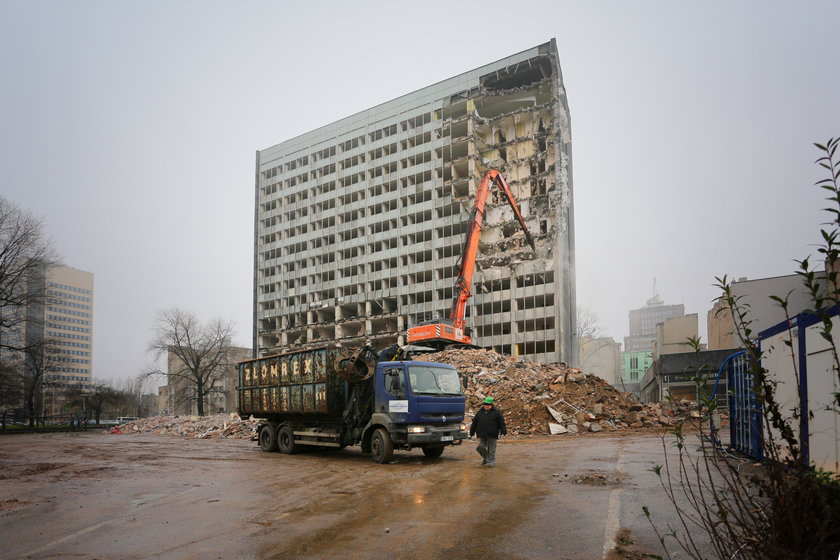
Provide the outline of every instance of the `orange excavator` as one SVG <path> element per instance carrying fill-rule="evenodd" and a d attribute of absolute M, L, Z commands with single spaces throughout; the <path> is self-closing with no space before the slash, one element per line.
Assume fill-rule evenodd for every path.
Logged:
<path fill-rule="evenodd" d="M 466 305 L 470 297 L 473 277 L 487 198 L 491 188 L 494 184 L 500 187 L 524 232 L 526 238 L 532 249 L 536 250 L 533 240 L 526 226 L 518 206 L 506 181 L 499 171 L 491 169 L 484 174 L 475 196 L 475 205 L 462 254 L 456 266 L 458 271 L 452 308 L 449 319 L 439 319 L 422 323 L 408 330 L 407 343 L 441 349 L 453 345 L 473 346 L 471 335 L 465 321 Z"/>

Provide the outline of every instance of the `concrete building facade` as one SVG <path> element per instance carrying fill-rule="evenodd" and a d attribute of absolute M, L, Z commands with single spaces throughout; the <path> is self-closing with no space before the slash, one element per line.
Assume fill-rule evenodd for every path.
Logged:
<path fill-rule="evenodd" d="M 621 376 L 624 384 L 638 384 L 651 364 L 653 359 L 651 350 L 645 350 L 643 351 L 623 351 L 621 354 L 622 367 L 621 365 Z"/>
<path fill-rule="evenodd" d="M 688 339 L 695 339 L 699 337 L 698 322 L 698 314 L 694 313 L 691 314 L 667 319 L 656 325 L 656 337 L 653 346 L 652 352 L 654 361 L 659 355 L 670 354 L 675 354 L 695 351 Z"/>
<path fill-rule="evenodd" d="M 554 40 L 374 107 L 256 153 L 254 292 L 254 346 L 257 356 L 331 341 L 356 346 L 369 339 L 379 348 L 404 340 L 406 329 L 423 321 L 449 316 L 458 261 L 472 213 L 476 189 L 485 170 L 499 169 L 510 185 L 536 243 L 536 253 L 529 248 L 510 209 L 495 193 L 488 202 L 467 321 L 477 344 L 504 353 L 521 355 L 535 361 L 576 363 L 574 237 L 569 112 Z"/>
<path fill-rule="evenodd" d="M 654 294 L 646 303 L 644 307 L 629 311 L 629 336 L 625 337 L 624 352 L 631 352 L 652 350 L 656 337 L 656 326 L 667 319 L 685 316 L 684 304 L 666 305 L 659 296 L 654 285 Z"/>
<path fill-rule="evenodd" d="M 591 373 L 601 378 L 611 385 L 620 384 L 621 356 L 621 344 L 610 337 L 581 337 L 579 345 L 579 367 L 586 373 Z"/>
<path fill-rule="evenodd" d="M 786 319 L 785 312 L 776 301 L 772 300 L 771 296 L 788 298 L 788 313 L 792 317 L 805 310 L 813 307 L 813 303 L 803 283 L 801 275 L 790 275 L 749 280 L 745 276 L 733 282 L 731 287 L 733 296 L 739 299 L 739 305 L 748 306 L 748 320 L 753 321 L 749 326 L 754 336 Z M 734 331 L 735 324 L 731 314 L 724 301 L 717 301 L 707 315 L 707 325 L 708 345 L 710 350 L 734 348 L 742 346 Z M 817 281 L 825 283 L 824 276 Z"/>

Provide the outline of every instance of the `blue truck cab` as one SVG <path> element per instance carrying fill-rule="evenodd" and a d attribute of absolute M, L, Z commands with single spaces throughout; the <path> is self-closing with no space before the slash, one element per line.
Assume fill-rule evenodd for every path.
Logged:
<path fill-rule="evenodd" d="M 448 364 L 419 361 L 401 361 L 397 362 L 380 362 L 373 377 L 374 401 L 373 412 L 363 438 L 363 449 L 369 447 L 373 458 L 379 462 L 387 462 L 390 458 L 394 448 L 407 450 L 421 446 L 425 455 L 431 457 L 439 457 L 446 446 L 459 444 L 468 437 L 464 423 L 465 399 L 456 368 Z"/>

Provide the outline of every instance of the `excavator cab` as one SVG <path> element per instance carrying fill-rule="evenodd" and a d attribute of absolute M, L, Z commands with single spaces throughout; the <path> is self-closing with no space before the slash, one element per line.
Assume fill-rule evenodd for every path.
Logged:
<path fill-rule="evenodd" d="M 407 344 L 415 344 L 419 343 L 440 350 L 453 345 L 462 345 L 468 347 L 478 347 L 473 345 L 471 335 L 471 329 L 465 326 L 461 328 L 455 326 L 454 321 L 450 319 L 439 319 L 422 322 L 408 331 Z"/>

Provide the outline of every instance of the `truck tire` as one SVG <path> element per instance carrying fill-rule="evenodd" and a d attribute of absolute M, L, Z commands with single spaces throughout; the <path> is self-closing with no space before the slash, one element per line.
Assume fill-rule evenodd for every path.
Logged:
<path fill-rule="evenodd" d="M 442 455 L 445 448 L 442 446 L 437 446 L 435 447 L 423 447 L 422 449 L 425 456 L 429 458 L 437 458 Z"/>
<path fill-rule="evenodd" d="M 389 434 L 384 428 L 379 428 L 374 431 L 371 440 L 371 451 L 372 457 L 377 463 L 384 464 L 390 462 L 393 458 L 393 443 Z"/>
<path fill-rule="evenodd" d="M 278 449 L 276 433 L 276 428 L 274 425 L 266 424 L 260 429 L 259 436 L 259 444 L 262 451 L 267 452 L 276 452 Z"/>
<path fill-rule="evenodd" d="M 292 427 L 288 425 L 282 425 L 277 431 L 277 445 L 280 452 L 286 454 L 291 454 L 295 453 L 299 450 L 299 446 L 294 441 L 294 436 Z"/>

